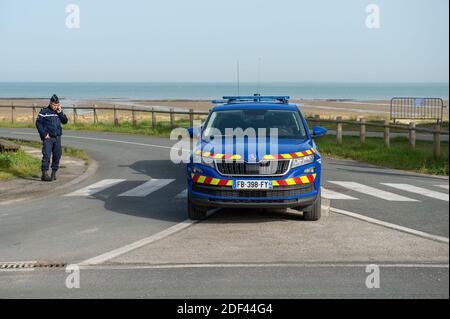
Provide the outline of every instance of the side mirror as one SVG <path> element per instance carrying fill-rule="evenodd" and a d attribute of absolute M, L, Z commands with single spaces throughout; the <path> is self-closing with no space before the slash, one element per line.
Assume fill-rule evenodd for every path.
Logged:
<path fill-rule="evenodd" d="M 198 137 L 199 137 L 201 133 L 202 127 L 192 127 L 187 129 L 191 138 Z"/>
<path fill-rule="evenodd" d="M 319 126 L 314 126 L 312 130 L 312 133 L 313 137 L 318 137 L 326 135 L 328 131 L 327 129 Z"/>

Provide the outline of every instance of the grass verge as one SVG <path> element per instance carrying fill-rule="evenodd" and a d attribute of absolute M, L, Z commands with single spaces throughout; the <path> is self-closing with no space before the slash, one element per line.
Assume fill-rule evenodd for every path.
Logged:
<path fill-rule="evenodd" d="M 41 166 L 41 160 L 24 152 L 25 151 L 19 150 L 18 152 L 4 153 L 0 153 L 0 180 L 8 180 L 16 178 L 20 178 L 39 177 Z M 67 147 L 63 147 L 62 152 L 63 156 L 67 156 L 77 158 L 83 160 L 87 166 L 89 162 L 89 158 L 84 150 Z M 22 146 L 37 148 L 41 148 L 42 146 L 41 142 L 11 139 L 7 139 L 12 142 Z"/>
<path fill-rule="evenodd" d="M 20 150 L 18 152 L 14 152 L 0 153 L 0 180 L 8 180 L 13 179 L 19 177 L 24 178 L 31 177 L 35 177 L 39 175 L 40 169 L 40 160 Z"/>
<path fill-rule="evenodd" d="M 104 123 L 100 122 L 96 124 L 82 123 L 64 125 L 64 129 L 69 130 L 73 130 L 105 132 L 122 133 L 144 135 L 151 136 L 166 137 L 170 136 L 171 129 L 169 121 L 158 121 L 157 125 L 153 128 L 151 121 L 144 120 L 137 123 L 136 127 L 133 126 L 131 122 L 121 122 L 118 126 L 108 123 Z M 12 124 L 8 122 L 0 122 L 0 127 L 7 128 L 35 128 L 34 124 L 20 123 L 16 123 Z M 174 122 L 174 127 L 189 127 L 189 120 L 179 120 Z"/>
<path fill-rule="evenodd" d="M 398 137 L 391 139 L 391 147 L 388 149 L 384 147 L 384 142 L 382 138 L 367 138 L 365 144 L 360 143 L 359 137 L 343 136 L 343 145 L 337 145 L 335 136 L 323 136 L 316 140 L 317 144 L 322 155 L 329 156 L 334 158 L 349 159 L 386 167 L 405 170 L 434 175 L 449 175 L 449 147 L 447 142 L 442 142 L 441 146 L 442 156 L 438 161 L 433 158 L 433 147 L 431 142 L 417 141 L 415 150 L 410 149 L 408 139 L 403 137 Z"/>
<path fill-rule="evenodd" d="M 317 125 L 328 129 L 329 130 L 336 130 L 336 124 L 332 123 L 322 122 L 316 123 L 311 121 L 309 123 L 310 127 Z M 360 132 L 360 126 L 356 124 L 342 124 L 343 131 L 351 131 Z M 435 123 L 418 123 L 416 126 L 417 128 L 434 129 L 435 127 Z M 379 127 L 366 125 L 366 130 L 372 132 L 383 132 L 385 128 Z M 408 131 L 404 129 L 392 128 L 390 130 L 391 133 L 407 133 Z M 441 125 L 441 131 L 449 131 L 449 122 L 442 122 Z M 377 120 L 371 120 L 366 122 L 368 123 L 383 125 L 385 121 Z M 356 121 L 356 119 L 351 119 L 351 121 Z M 420 132 L 417 133 L 420 134 Z"/>

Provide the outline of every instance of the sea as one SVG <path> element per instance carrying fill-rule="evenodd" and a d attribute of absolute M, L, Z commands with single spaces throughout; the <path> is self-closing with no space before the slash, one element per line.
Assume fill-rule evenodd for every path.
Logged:
<path fill-rule="evenodd" d="M 102 83 L 98 82 L 92 83 L 85 82 L 81 83 L 57 82 L 58 83 L 0 82 L 0 98 L 48 98 L 54 93 L 64 99 L 107 99 L 130 100 L 202 100 L 219 99 L 225 95 L 252 95 L 256 93 L 264 95 L 286 95 L 294 99 L 343 100 L 386 100 L 396 97 L 412 97 L 423 98 L 430 97 L 448 99 L 449 83 L 248 83 L 201 83 L 158 83 L 154 82 L 148 83 Z"/>

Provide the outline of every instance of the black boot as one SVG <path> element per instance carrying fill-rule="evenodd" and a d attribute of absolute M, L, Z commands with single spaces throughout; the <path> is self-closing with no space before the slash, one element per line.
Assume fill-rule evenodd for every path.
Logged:
<path fill-rule="evenodd" d="M 51 177 L 48 175 L 47 171 L 42 171 L 41 181 L 43 181 L 47 182 L 51 181 Z"/>
<path fill-rule="evenodd" d="M 51 180 L 54 181 L 56 180 L 56 170 L 52 170 L 51 176 Z"/>

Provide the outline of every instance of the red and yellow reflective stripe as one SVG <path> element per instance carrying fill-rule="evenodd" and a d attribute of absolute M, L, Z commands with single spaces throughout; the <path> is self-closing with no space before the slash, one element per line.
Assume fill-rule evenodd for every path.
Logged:
<path fill-rule="evenodd" d="M 316 178 L 316 174 L 309 174 L 311 175 L 306 175 L 288 179 L 282 180 L 273 180 L 272 183 L 274 187 L 280 186 L 284 186 L 299 185 L 312 183 L 314 182 Z"/>
<path fill-rule="evenodd" d="M 285 186 L 298 185 L 313 183 L 316 178 L 316 174 L 312 174 L 308 175 L 300 176 L 283 180 L 272 180 L 273 187 Z M 201 175 L 195 174 L 191 174 L 192 180 L 194 183 L 207 185 L 222 186 L 232 186 L 234 181 L 230 180 L 219 179 Z"/>
<path fill-rule="evenodd" d="M 209 177 L 196 174 L 191 174 L 192 180 L 194 183 L 201 184 L 219 186 L 232 186 L 232 180 L 226 180 Z"/>
<path fill-rule="evenodd" d="M 312 148 L 306 151 L 290 153 L 282 154 L 277 154 L 273 155 L 273 154 L 264 155 L 263 158 L 264 160 L 287 159 L 291 159 L 298 158 L 314 154 L 315 150 Z M 223 154 L 219 153 L 207 152 L 208 151 L 203 152 L 200 150 L 196 150 L 195 153 L 197 155 L 202 155 L 202 157 L 206 157 L 216 159 L 222 159 L 241 160 L 242 156 L 241 155 L 233 154 Z"/>
<path fill-rule="evenodd" d="M 313 148 L 310 149 L 305 151 L 299 152 L 290 153 L 273 155 L 266 155 L 262 158 L 266 160 L 283 159 L 291 159 L 298 158 L 314 154 L 314 152 L 315 152 Z"/>

